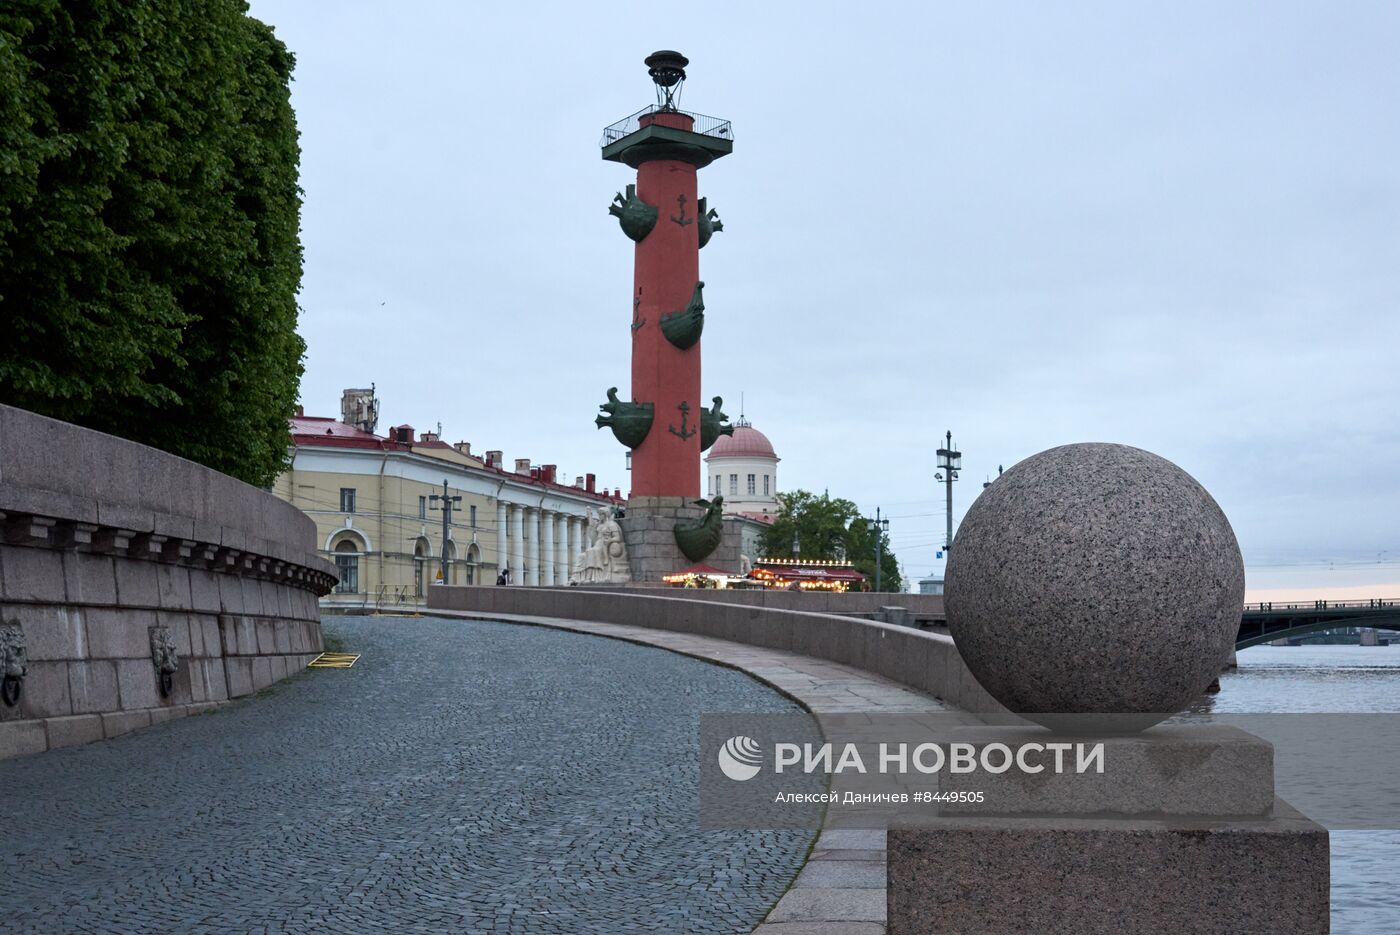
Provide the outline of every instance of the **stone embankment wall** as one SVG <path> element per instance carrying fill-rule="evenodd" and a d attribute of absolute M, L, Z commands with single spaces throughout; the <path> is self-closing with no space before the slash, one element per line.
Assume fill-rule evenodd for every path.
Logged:
<path fill-rule="evenodd" d="M 438 587 L 428 589 L 427 601 L 429 609 L 565 618 L 645 627 L 696 634 L 825 659 L 858 668 L 928 693 L 968 712 L 1004 713 L 1005 709 L 976 682 L 948 635 L 828 613 L 800 611 L 689 596 L 695 592 L 637 590 L 586 590 L 579 588 L 471 587 Z M 868 595 L 876 599 L 908 598 L 912 595 Z M 798 599 L 816 595 L 791 594 Z"/>
<path fill-rule="evenodd" d="M 315 525 L 309 517 L 268 493 L 207 468 L 145 446 L 10 407 L 0 406 L 0 751 L 1 758 L 97 740 L 174 717 L 199 712 L 260 689 L 300 669 L 323 649 L 317 598 L 335 586 L 335 568 L 315 554 Z"/>
<path fill-rule="evenodd" d="M 877 615 L 885 607 L 903 607 L 913 622 L 943 626 L 946 620 L 942 595 L 911 594 L 907 593 L 796 591 L 773 589 L 680 589 L 667 586 L 646 591 L 647 596 L 721 602 L 814 613 L 858 615 Z M 628 586 L 610 587 L 588 585 L 587 590 L 614 592 Z"/>

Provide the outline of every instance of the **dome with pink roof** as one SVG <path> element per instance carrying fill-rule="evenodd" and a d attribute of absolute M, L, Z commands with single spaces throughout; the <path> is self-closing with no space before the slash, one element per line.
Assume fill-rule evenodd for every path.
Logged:
<path fill-rule="evenodd" d="M 735 424 L 733 436 L 721 435 L 708 452 L 706 460 L 735 457 L 771 459 L 775 461 L 779 460 L 768 438 L 741 417 Z"/>

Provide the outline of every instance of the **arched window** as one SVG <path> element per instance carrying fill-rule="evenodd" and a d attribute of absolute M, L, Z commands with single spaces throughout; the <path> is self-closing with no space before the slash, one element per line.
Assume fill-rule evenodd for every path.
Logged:
<path fill-rule="evenodd" d="M 424 596 L 426 582 L 425 578 L 426 570 L 426 560 L 429 554 L 428 544 L 426 539 L 420 537 L 415 543 L 414 550 L 414 569 L 415 595 L 420 598 Z"/>
<path fill-rule="evenodd" d="M 335 593 L 359 593 L 358 573 L 359 569 L 359 545 L 352 539 L 347 536 L 334 545 L 334 559 L 339 577 L 339 581 L 335 588 Z"/>
<path fill-rule="evenodd" d="M 465 575 L 467 585 L 471 585 L 475 584 L 475 576 L 477 568 L 480 562 L 480 550 L 477 544 L 473 543 L 467 550 Z"/>

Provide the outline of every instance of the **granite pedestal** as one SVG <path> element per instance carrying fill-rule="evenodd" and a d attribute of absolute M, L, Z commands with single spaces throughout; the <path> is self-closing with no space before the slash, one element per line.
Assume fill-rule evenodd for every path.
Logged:
<path fill-rule="evenodd" d="M 1274 796 L 1271 745 L 1238 729 L 1207 726 L 1163 726 L 1142 734 L 1122 737 L 1066 737 L 1035 728 L 967 728 L 950 738 L 979 748 L 998 742 L 1014 749 L 1027 742 L 1104 743 L 1103 773 L 1069 771 L 940 774 L 940 790 L 983 792 L 983 803 L 944 807 L 938 817 L 891 826 L 888 839 L 889 935 L 1122 935 L 1126 933 L 1192 933 L 1196 935 L 1315 935 L 1329 932 L 1329 833 Z"/>
<path fill-rule="evenodd" d="M 618 521 L 623 531 L 633 583 L 658 583 L 666 575 L 674 573 L 696 564 L 682 553 L 675 539 L 674 528 L 677 523 L 698 522 L 705 512 L 691 498 L 675 497 L 638 497 L 628 499 L 624 516 Z M 714 551 L 700 562 L 725 571 L 739 574 L 742 531 L 736 522 L 724 522 L 724 537 Z"/>

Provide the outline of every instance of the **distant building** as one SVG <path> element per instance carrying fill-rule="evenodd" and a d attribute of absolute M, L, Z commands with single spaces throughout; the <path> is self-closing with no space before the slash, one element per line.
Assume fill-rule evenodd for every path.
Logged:
<path fill-rule="evenodd" d="M 781 508 L 777 498 L 777 465 L 780 460 L 768 438 L 741 415 L 735 422 L 733 436 L 721 435 L 705 457 L 707 481 L 706 486 L 709 496 L 722 495 L 724 499 L 724 512 L 741 523 L 742 553 L 752 561 L 760 557 L 762 537 L 765 527 L 773 522 Z"/>
<path fill-rule="evenodd" d="M 371 390 L 352 389 L 343 394 L 341 419 L 298 415 L 291 420 L 293 446 L 290 468 L 275 480 L 271 491 L 304 511 L 317 522 L 320 551 L 337 565 L 342 580 L 327 602 L 363 605 L 421 602 L 427 588 L 438 579 L 443 553 L 447 553 L 449 584 L 492 584 L 502 568 L 510 568 L 512 584 L 566 585 L 572 559 L 583 547 L 589 511 L 622 505 L 622 491 L 596 490 L 594 474 L 586 474 L 569 486 L 557 477 L 556 465 L 532 465 L 528 459 L 516 459 L 513 470 L 505 469 L 502 452 L 494 449 L 475 456 L 467 442 L 448 445 L 432 432 L 416 433 L 410 425 L 395 426 L 386 437 L 374 434 L 378 406 Z M 450 496 L 460 496 L 444 543 L 441 511 L 432 508 L 431 496 L 442 494 L 445 478 Z"/>
<path fill-rule="evenodd" d="M 920 594 L 942 595 L 944 592 L 944 579 L 942 575 L 935 573 L 919 581 L 918 584 Z"/>
<path fill-rule="evenodd" d="M 771 521 L 780 508 L 778 502 L 777 465 L 780 460 L 768 438 L 742 416 L 734 423 L 735 429 L 732 436 L 721 435 L 704 458 L 707 468 L 709 496 L 723 495 L 726 513 L 738 514 L 762 521 Z"/>

